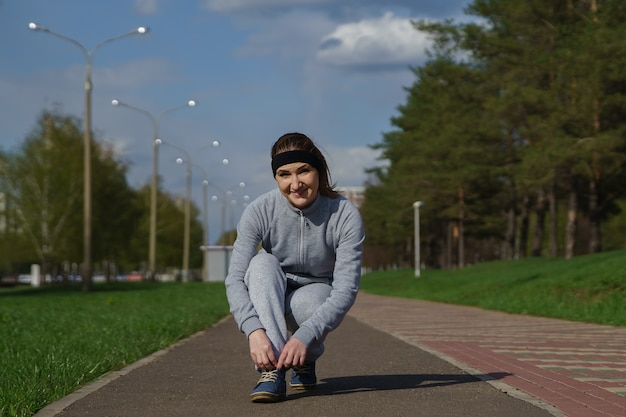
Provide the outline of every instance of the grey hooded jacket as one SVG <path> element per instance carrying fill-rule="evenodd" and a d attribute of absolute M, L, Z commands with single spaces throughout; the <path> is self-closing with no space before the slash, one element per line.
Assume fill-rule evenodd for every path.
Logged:
<path fill-rule="evenodd" d="M 326 278 L 332 286 L 331 294 L 310 319 L 303 323 L 293 336 L 308 346 L 312 341 L 323 337 L 338 326 L 354 303 L 360 282 L 364 229 L 361 215 L 354 205 L 343 196 L 333 199 L 320 194 L 310 206 L 302 210 L 293 207 L 277 188 L 260 196 L 246 207 L 239 222 L 228 274 L 225 281 L 228 300 L 235 319 L 240 329 L 246 336 L 263 326 L 250 300 L 244 278 L 249 263 L 257 252 L 259 242 L 265 251 L 277 257 L 284 272 L 289 275 L 306 278 Z"/>

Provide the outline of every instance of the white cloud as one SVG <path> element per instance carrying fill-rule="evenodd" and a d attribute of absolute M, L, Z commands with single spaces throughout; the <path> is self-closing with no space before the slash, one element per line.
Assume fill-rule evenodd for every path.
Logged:
<path fill-rule="evenodd" d="M 133 149 L 134 144 L 130 139 L 126 138 L 115 137 L 113 138 L 104 138 L 100 139 L 100 140 L 104 147 L 109 148 L 113 151 L 116 156 L 120 157 L 125 158 L 129 156 Z"/>
<path fill-rule="evenodd" d="M 328 65 L 344 67 L 397 66 L 416 65 L 424 56 L 424 52 L 429 43 L 426 35 L 416 30 L 412 25 L 410 19 L 394 17 L 392 13 L 388 12 L 379 19 L 371 19 L 341 25 L 332 33 L 323 38 L 322 43 L 317 53 L 317 59 Z"/>
<path fill-rule="evenodd" d="M 277 12 L 304 7 L 322 9 L 334 13 L 356 13 L 384 9 L 388 10 L 393 9 L 411 10 L 427 17 L 449 16 L 451 12 L 456 12 L 470 0 L 422 0 L 418 1 L 412 0 L 203 0 L 202 5 L 210 11 L 224 13 L 243 13 L 259 11 L 266 13 L 270 11 Z"/>
<path fill-rule="evenodd" d="M 336 147 L 332 146 L 323 150 L 330 168 L 333 181 L 339 186 L 362 186 L 365 179 L 365 170 L 381 164 L 377 159 L 381 152 L 364 146 L 358 147 Z"/>

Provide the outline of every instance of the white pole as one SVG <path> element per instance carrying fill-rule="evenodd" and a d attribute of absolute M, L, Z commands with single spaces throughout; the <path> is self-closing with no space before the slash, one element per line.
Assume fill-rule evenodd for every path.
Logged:
<path fill-rule="evenodd" d="M 40 269 L 40 265 L 36 264 L 32 264 L 31 267 L 31 286 L 36 287 L 42 286 L 41 285 L 41 281 Z"/>
<path fill-rule="evenodd" d="M 414 229 L 415 251 L 415 277 L 418 278 L 420 277 L 420 240 L 419 217 L 419 208 L 423 205 L 423 201 L 418 201 L 413 203 L 414 213 Z"/>

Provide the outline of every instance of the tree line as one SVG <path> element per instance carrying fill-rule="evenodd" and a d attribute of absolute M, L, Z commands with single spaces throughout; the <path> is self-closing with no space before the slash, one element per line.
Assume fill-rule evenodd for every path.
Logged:
<path fill-rule="evenodd" d="M 413 201 L 424 201 L 420 214 L 422 258 L 427 267 L 459 267 L 486 260 L 520 258 L 530 256 L 571 256 L 626 247 L 626 24 L 626 2 L 619 0 L 474 0 L 464 11 L 473 18 L 470 23 L 415 21 L 414 27 L 430 36 L 432 43 L 426 64 L 412 68 L 416 81 L 406 89 L 406 102 L 398 106 L 398 115 L 391 118 L 393 129 L 383 134 L 382 141 L 371 146 L 380 151 L 386 166 L 373 169 L 362 210 L 367 232 L 367 243 L 377 267 L 393 265 L 410 266 L 413 255 Z"/>
<path fill-rule="evenodd" d="M 0 152 L 0 274 L 28 272 L 32 263 L 40 264 L 42 275 L 60 276 L 64 279 L 79 274 L 83 254 L 82 227 L 83 209 L 83 133 L 80 119 L 53 111 L 43 111 L 35 127 L 16 150 Z M 93 196 L 92 230 L 93 238 L 92 248 L 95 271 L 109 277 L 133 271 L 146 271 L 148 254 L 150 195 L 150 184 L 134 189 L 128 184 L 126 176 L 130 164 L 118 156 L 104 141 L 92 140 Z M 184 221 L 183 199 L 163 191 L 158 187 L 157 270 L 161 272 L 180 268 L 182 262 Z M 202 225 L 198 220 L 198 209 L 192 201 L 190 236 L 193 248 L 199 248 L 203 241 Z M 201 250 L 191 250 L 190 255 L 190 267 L 199 269 L 203 261 Z"/>

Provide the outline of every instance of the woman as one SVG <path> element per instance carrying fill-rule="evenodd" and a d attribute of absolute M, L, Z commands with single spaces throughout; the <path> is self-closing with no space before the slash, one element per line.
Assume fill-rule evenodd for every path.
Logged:
<path fill-rule="evenodd" d="M 292 369 L 290 385 L 293 389 L 313 389 L 316 384 L 315 362 L 324 352 L 324 340 L 327 334 L 339 325 L 354 302 L 359 288 L 364 231 L 361 216 L 357 209 L 334 189 L 325 158 L 310 138 L 300 133 L 289 133 L 280 137 L 271 148 L 272 169 L 278 188 L 257 198 L 245 210 L 238 225 L 237 235 L 225 284 L 230 307 L 239 328 L 247 336 L 252 360 L 261 377 L 250 395 L 253 402 L 275 402 L 284 399 L 286 394 L 286 371 Z"/>

